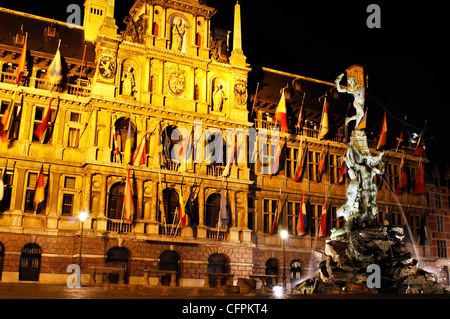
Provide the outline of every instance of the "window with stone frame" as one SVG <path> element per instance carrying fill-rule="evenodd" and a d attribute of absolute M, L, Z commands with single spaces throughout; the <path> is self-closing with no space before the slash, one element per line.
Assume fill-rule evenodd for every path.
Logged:
<path fill-rule="evenodd" d="M 52 107 L 50 111 L 51 112 L 50 114 L 47 128 L 42 138 L 40 139 L 33 133 L 39 126 L 42 122 L 44 120 L 46 107 L 44 106 L 36 105 L 33 123 L 33 131 L 31 132 L 32 136 L 32 141 L 41 142 L 44 144 L 50 143 L 52 138 L 52 134 L 54 129 L 54 124 L 57 112 L 56 107 Z"/>
<path fill-rule="evenodd" d="M 7 133 L 7 138 L 11 140 L 17 140 L 19 135 L 20 125 L 21 116 L 22 112 L 22 107 L 20 102 L 17 102 L 18 100 L 16 95 L 16 102 L 13 108 L 11 123 L 10 129 Z M 3 100 L 1 101 L 0 110 L 0 119 L 3 118 L 5 112 L 8 107 L 10 101 L 8 100 Z"/>
<path fill-rule="evenodd" d="M 263 199 L 263 221 L 264 233 L 270 233 L 272 228 L 273 220 L 278 210 L 278 200 L 268 199 Z M 274 232 L 275 234 L 277 230 L 275 226 Z M 281 220 L 281 216 L 280 215 L 279 220 Z"/>
<path fill-rule="evenodd" d="M 34 212 L 35 208 L 34 205 L 34 196 L 38 178 L 39 174 L 40 173 L 30 172 L 27 175 L 25 191 L 25 201 L 24 208 L 25 212 Z M 48 174 L 44 174 L 44 196 L 45 200 L 39 204 L 36 210 L 36 214 L 45 213 L 46 202 L 48 194 L 48 190 L 46 186 L 48 182 Z"/>
<path fill-rule="evenodd" d="M 0 212 L 8 211 L 10 209 L 11 201 L 11 197 L 13 186 L 14 169 L 10 169 L 4 168 L 5 169 L 1 170 L 1 177 L 4 185 L 3 196 L 2 200 L 0 202 Z"/>

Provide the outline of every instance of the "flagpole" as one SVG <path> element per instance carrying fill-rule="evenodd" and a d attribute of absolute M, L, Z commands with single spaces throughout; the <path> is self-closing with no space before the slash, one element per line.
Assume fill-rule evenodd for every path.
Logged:
<path fill-rule="evenodd" d="M 256 105 L 257 97 L 259 87 L 259 83 L 258 81 L 256 91 L 253 104 L 252 108 L 251 117 L 253 117 L 254 111 Z"/>

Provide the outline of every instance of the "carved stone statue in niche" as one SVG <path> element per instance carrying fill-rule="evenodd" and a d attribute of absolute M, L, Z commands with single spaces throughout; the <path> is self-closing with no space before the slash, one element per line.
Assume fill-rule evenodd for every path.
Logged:
<path fill-rule="evenodd" d="M 215 88 L 213 92 L 213 111 L 218 112 L 222 112 L 223 110 L 224 103 L 227 99 L 224 91 L 224 86 L 221 81 L 216 80 L 215 84 Z"/>
<path fill-rule="evenodd" d="M 183 19 L 179 17 L 178 17 L 173 20 L 172 33 L 172 42 L 171 49 L 183 52 L 183 48 L 184 40 L 186 32 L 186 25 Z"/>
<path fill-rule="evenodd" d="M 134 69 L 131 67 L 125 67 L 124 65 L 124 70 L 123 70 L 121 78 L 122 86 L 122 95 L 124 96 L 128 96 L 133 97 L 136 92 L 137 92 L 134 74 L 133 75 Z"/>

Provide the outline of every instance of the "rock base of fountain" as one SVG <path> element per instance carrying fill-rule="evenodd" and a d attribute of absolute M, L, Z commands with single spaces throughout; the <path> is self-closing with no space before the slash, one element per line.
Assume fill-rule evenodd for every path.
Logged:
<path fill-rule="evenodd" d="M 339 234 L 326 242 L 324 249 L 320 254 L 321 258 L 317 275 L 295 286 L 293 290 L 293 294 L 346 294 L 350 293 L 357 294 L 386 293 L 415 294 L 441 294 L 445 293 L 436 276 L 420 268 L 417 261 L 412 256 L 404 243 L 403 228 L 388 226 L 377 226 Z"/>

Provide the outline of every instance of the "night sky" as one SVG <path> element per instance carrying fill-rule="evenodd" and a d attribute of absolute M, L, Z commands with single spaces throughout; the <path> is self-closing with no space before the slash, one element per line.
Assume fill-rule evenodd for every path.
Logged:
<path fill-rule="evenodd" d="M 445 2 L 430 1 L 422 2 L 388 1 L 384 0 L 308 1 L 272 1 L 240 0 L 242 20 L 243 49 L 249 63 L 331 82 L 348 67 L 354 64 L 362 64 L 369 75 L 369 86 L 365 104 L 370 106 L 369 121 L 380 121 L 385 107 L 388 111 L 388 127 L 401 129 L 403 119 L 407 116 L 407 129 L 420 133 L 426 119 L 428 121 L 426 135 L 427 155 L 445 165 L 450 160 L 449 143 L 448 90 L 450 86 L 447 11 L 444 7 Z M 22 1 L 2 0 L 0 6 L 65 21 L 69 15 L 65 10 L 70 3 L 79 4 L 83 10 L 84 0 L 40 0 L 32 6 L 24 6 Z M 216 8 L 218 12 L 212 19 L 212 25 L 232 31 L 235 0 L 207 0 L 207 5 Z M 378 4 L 381 9 L 381 29 L 368 29 L 366 22 L 369 15 L 366 11 L 370 3 Z M 120 30 L 124 30 L 123 19 L 135 0 L 116 0 L 116 20 Z"/>

